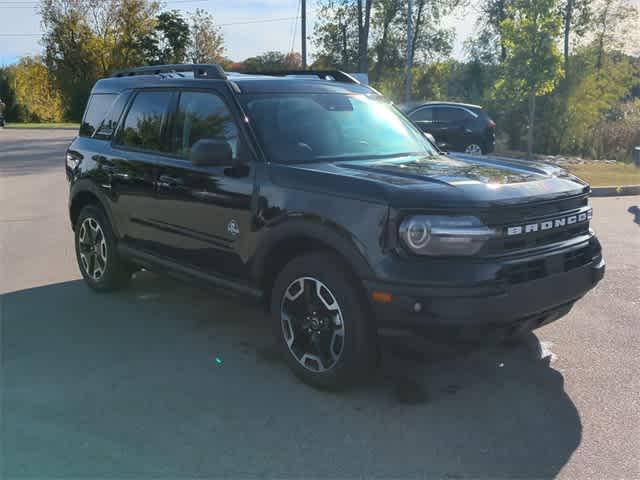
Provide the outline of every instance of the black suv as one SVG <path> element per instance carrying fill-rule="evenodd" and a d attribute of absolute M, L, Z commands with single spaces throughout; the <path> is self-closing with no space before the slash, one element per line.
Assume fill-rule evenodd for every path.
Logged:
<path fill-rule="evenodd" d="M 460 103 L 446 102 L 429 102 L 421 104 L 404 105 L 400 107 L 423 132 L 431 134 L 434 138 L 439 148 L 446 151 L 455 151 L 478 155 L 490 153 L 495 149 L 495 134 L 496 124 L 481 106 Z"/>
<path fill-rule="evenodd" d="M 70 214 L 79 266 L 87 285 L 101 292 L 124 286 L 140 267 L 206 282 L 263 300 L 272 315 L 275 335 L 291 368 L 305 381 L 324 388 L 339 388 L 361 378 L 377 357 L 376 335 L 379 327 L 447 327 L 459 330 L 529 331 L 561 317 L 604 276 L 604 264 L 599 243 L 590 227 L 589 186 L 562 170 L 546 164 L 512 161 L 456 160 L 440 153 L 406 117 L 376 92 L 341 72 L 281 72 L 274 74 L 227 74 L 215 65 L 184 65 L 133 69 L 95 83 L 79 133 L 66 153 L 66 173 L 70 183 Z"/>

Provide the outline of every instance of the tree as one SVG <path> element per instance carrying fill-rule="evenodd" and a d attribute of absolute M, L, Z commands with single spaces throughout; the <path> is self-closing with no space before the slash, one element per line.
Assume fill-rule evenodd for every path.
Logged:
<path fill-rule="evenodd" d="M 116 8 L 116 26 L 112 68 L 118 69 L 147 64 L 154 51 L 157 16 L 159 9 L 159 2 L 147 0 L 118 0 Z"/>
<path fill-rule="evenodd" d="M 39 57 L 23 57 L 13 69 L 13 73 L 15 80 L 15 91 L 16 103 L 21 107 L 27 120 L 44 121 L 60 121 L 63 117 L 62 100 L 59 93 L 53 88 L 50 76 L 47 68 Z"/>
<path fill-rule="evenodd" d="M 413 48 L 410 53 L 413 64 L 428 63 L 440 58 L 449 56 L 452 49 L 453 31 L 442 24 L 443 18 L 454 11 L 462 2 L 458 0 L 416 0 L 414 3 L 412 24 L 413 28 Z M 403 42 L 406 46 L 406 37 L 407 13 L 406 9 L 402 9 L 402 18 L 401 22 L 404 32 Z"/>
<path fill-rule="evenodd" d="M 103 75 L 110 64 L 111 48 L 107 48 L 94 33 L 87 20 L 90 16 L 86 3 L 69 0 L 43 0 L 40 9 L 44 33 L 42 39 L 44 50 L 44 62 L 48 69 L 56 89 L 62 97 L 66 118 L 78 121 L 81 117 L 91 88 L 99 76 Z M 111 34 L 105 34 L 110 42 Z"/>
<path fill-rule="evenodd" d="M 0 67 L 0 102 L 4 102 L 4 116 L 6 121 L 14 121 L 18 119 L 18 114 L 16 106 L 15 92 L 14 87 L 15 83 L 14 66 L 10 67 Z"/>
<path fill-rule="evenodd" d="M 358 35 L 357 10 L 352 0 L 320 0 L 316 23 L 314 29 L 313 41 L 316 52 L 314 66 L 321 68 L 338 68 L 342 70 L 351 71 L 355 70 L 358 64 Z"/>
<path fill-rule="evenodd" d="M 65 117 L 71 120 L 80 120 L 91 88 L 97 79 L 110 74 L 113 70 L 151 63 L 153 58 L 156 18 L 159 6 L 157 2 L 149 0 L 41 0 L 40 9 L 43 31 L 44 61 L 49 70 L 56 88 L 61 94 L 65 108 Z"/>
<path fill-rule="evenodd" d="M 156 35 L 154 48 L 155 50 L 155 61 L 160 64 L 176 64 L 183 63 L 186 57 L 189 42 L 190 30 L 189 25 L 178 11 L 173 10 L 166 12 L 162 12 L 157 18 Z"/>
<path fill-rule="evenodd" d="M 561 27 L 560 17 L 555 13 L 555 0 L 514 0 L 510 8 L 509 17 L 501 23 L 501 31 L 507 52 L 500 78 L 496 83 L 497 94 L 518 103 L 526 100 L 528 105 L 527 122 L 527 154 L 531 158 L 533 147 L 537 97 L 552 92 L 556 84 L 562 76 L 561 58 L 557 45 Z"/>
<path fill-rule="evenodd" d="M 601 71 L 605 65 L 607 51 L 622 51 L 626 46 L 625 44 L 626 40 L 631 38 L 631 30 L 637 30 L 637 23 L 639 19 L 638 10 L 632 6 L 628 0 L 599 0 L 594 7 L 592 28 L 594 37 L 596 52 L 596 67 L 598 71 Z"/>
<path fill-rule="evenodd" d="M 240 70 L 257 72 L 262 71 L 292 70 L 301 69 L 302 67 L 302 59 L 300 53 L 291 52 L 287 54 L 277 51 L 270 51 L 261 55 L 245 59 L 240 66 Z"/>
<path fill-rule="evenodd" d="M 370 25 L 371 11 L 374 0 L 357 0 L 358 40 L 358 72 L 364 73 L 368 72 L 368 48 Z"/>
<path fill-rule="evenodd" d="M 400 20 L 399 16 L 401 8 L 401 0 L 378 0 L 375 5 L 373 17 L 374 39 L 374 49 L 376 56 L 373 78 L 377 81 L 381 80 L 383 68 L 387 69 L 392 68 L 401 68 L 403 61 L 401 53 L 402 45 L 401 47 L 402 38 L 399 34 L 401 29 L 399 24 Z"/>
<path fill-rule="evenodd" d="M 190 27 L 191 33 L 191 37 L 188 49 L 188 56 L 192 63 L 219 63 L 224 60 L 223 56 L 225 48 L 223 35 L 215 24 L 212 15 L 201 9 L 197 9 L 191 17 L 191 23 Z"/>
<path fill-rule="evenodd" d="M 575 34 L 581 37 L 585 34 L 591 18 L 591 8 L 592 0 L 564 0 L 560 7 L 563 26 L 563 44 L 564 66 L 565 72 L 569 73 L 570 48 L 571 44 L 571 33 Z"/>
<path fill-rule="evenodd" d="M 513 0 L 483 0 L 480 5 L 479 28 L 480 32 L 476 39 L 470 40 L 468 47 L 474 58 L 481 59 L 486 62 L 492 62 L 496 60 L 503 63 L 507 57 L 507 48 L 502 33 L 501 28 L 504 21 L 508 19 L 511 11 L 510 6 Z"/>

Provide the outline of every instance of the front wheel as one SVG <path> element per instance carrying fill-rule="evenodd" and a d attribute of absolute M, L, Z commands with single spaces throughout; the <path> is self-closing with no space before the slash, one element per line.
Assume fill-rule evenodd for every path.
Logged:
<path fill-rule="evenodd" d="M 361 292 L 356 286 L 358 281 L 337 256 L 327 253 L 315 253 L 301 256 L 291 261 L 278 276 L 272 291 L 271 308 L 275 335 L 288 364 L 295 374 L 305 382 L 316 387 L 333 390 L 348 387 L 363 379 L 376 363 L 376 337 L 374 323 Z"/>

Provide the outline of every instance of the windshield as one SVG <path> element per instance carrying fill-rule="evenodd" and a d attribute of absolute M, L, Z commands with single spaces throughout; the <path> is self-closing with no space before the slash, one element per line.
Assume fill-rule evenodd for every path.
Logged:
<path fill-rule="evenodd" d="M 400 156 L 409 154 L 432 155 L 438 154 L 421 132 L 386 100 L 365 95 L 327 94 L 288 94 L 276 95 L 247 97 L 244 101 L 247 112 L 266 153 L 271 161 L 282 163 L 299 163 L 316 161 Z"/>

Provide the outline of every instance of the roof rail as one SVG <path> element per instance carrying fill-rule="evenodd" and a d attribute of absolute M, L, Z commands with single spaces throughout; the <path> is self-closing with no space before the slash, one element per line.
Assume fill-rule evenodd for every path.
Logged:
<path fill-rule="evenodd" d="M 243 74 L 254 75 L 281 76 L 315 76 L 324 80 L 331 80 L 339 82 L 357 84 L 361 84 L 358 80 L 352 76 L 342 71 L 336 70 L 279 70 L 275 71 L 250 71 L 238 72 Z"/>
<path fill-rule="evenodd" d="M 193 72 L 195 78 L 222 79 L 226 79 L 227 77 L 223 69 L 217 64 L 169 64 L 167 65 L 157 65 L 131 68 L 113 72 L 110 77 L 120 77 L 142 75 L 154 75 L 175 73 L 184 72 Z"/>

